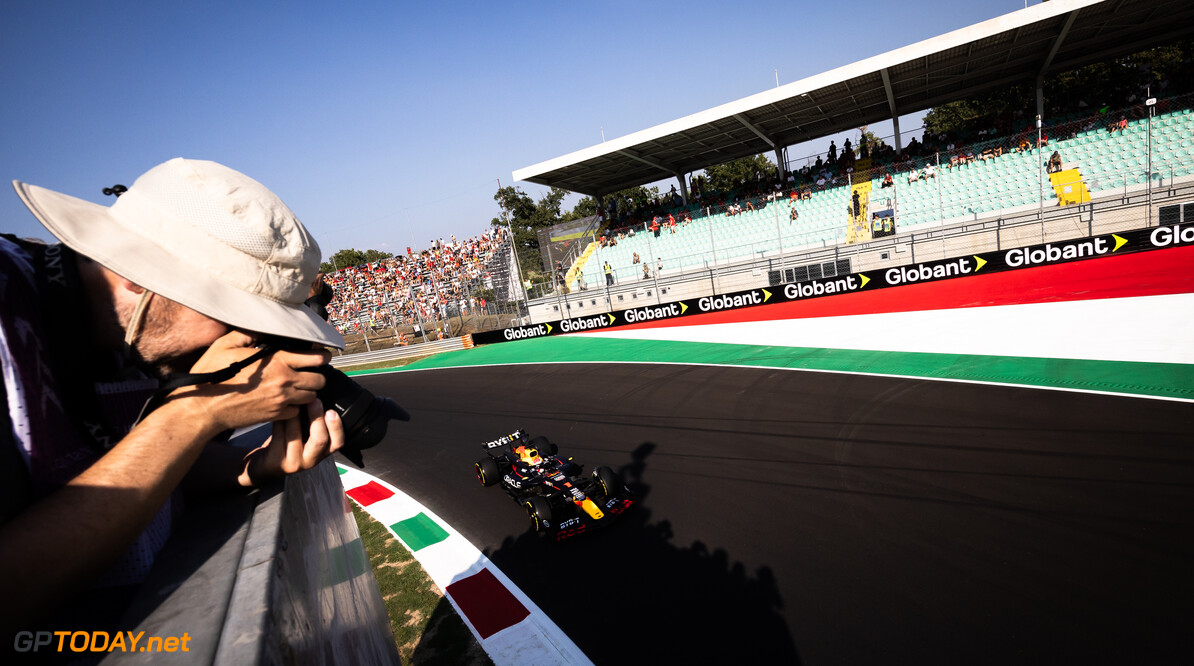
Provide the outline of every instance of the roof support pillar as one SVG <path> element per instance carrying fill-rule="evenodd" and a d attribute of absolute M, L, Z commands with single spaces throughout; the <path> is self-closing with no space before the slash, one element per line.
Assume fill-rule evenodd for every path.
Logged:
<path fill-rule="evenodd" d="M 896 105 L 893 90 L 887 68 L 882 68 L 880 72 L 889 107 L 889 111 L 892 117 L 894 133 L 895 151 L 898 156 L 902 151 L 902 139 L 899 127 L 899 114 Z"/>
<path fill-rule="evenodd" d="M 1047 55 L 1038 72 L 1036 79 L 1036 113 L 1039 118 L 1044 118 L 1044 107 L 1043 84 L 1044 78 L 1075 20 L 1080 10 L 1076 10 L 1069 13 L 1064 24 L 1056 36 Z"/>
<path fill-rule="evenodd" d="M 681 195 L 685 206 L 689 205 L 689 194 L 686 179 L 686 174 L 680 173 L 676 173 L 675 176 L 679 182 Z"/>

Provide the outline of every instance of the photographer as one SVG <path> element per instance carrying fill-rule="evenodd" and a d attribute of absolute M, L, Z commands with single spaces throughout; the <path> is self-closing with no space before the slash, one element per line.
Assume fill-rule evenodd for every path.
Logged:
<path fill-rule="evenodd" d="M 145 576 L 181 508 L 183 494 L 250 486 L 313 466 L 344 445 L 344 429 L 336 411 L 325 411 L 316 398 L 326 379 L 309 370 L 328 363 L 329 354 L 317 346 L 344 347 L 340 333 L 303 305 L 318 271 L 320 248 L 281 200 L 258 182 L 220 164 L 177 158 L 149 170 L 130 187 L 104 191 L 118 196 L 111 208 L 14 181 L 20 199 L 63 245 L 44 246 L 7 237 L 0 240 L 0 393 L 8 406 L 0 420 L 0 598 L 8 600 L 0 614 L 0 628 L 27 629 L 75 603 L 85 590 L 101 600 L 124 599 Z M 273 421 L 272 438 L 251 453 L 212 441 L 221 432 Z M 272 351 L 258 346 L 266 335 L 310 343 L 310 351 Z M 310 427 L 303 427 L 299 412 L 306 412 Z M 166 383 L 184 373 L 190 381 Z"/>

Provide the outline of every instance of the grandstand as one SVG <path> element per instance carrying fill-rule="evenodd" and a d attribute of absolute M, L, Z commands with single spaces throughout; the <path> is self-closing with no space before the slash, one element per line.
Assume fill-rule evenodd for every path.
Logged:
<path fill-rule="evenodd" d="M 465 328 L 465 317 L 496 316 L 508 312 L 511 293 L 518 288 L 510 270 L 511 244 L 506 230 L 494 228 L 476 237 L 458 241 L 453 237 L 451 242 L 437 241 L 431 248 L 361 266 L 347 267 L 327 275 L 325 279 L 337 293 L 329 307 L 329 319 L 351 342 L 356 336 L 397 338 L 400 330 L 409 334 L 445 332 L 450 336 Z"/>
<path fill-rule="evenodd" d="M 1173 0 L 1118 3 L 1095 0 L 1059 0 L 1034 6 L 515 171 L 513 178 L 595 196 L 675 177 L 684 205 L 644 210 L 626 220 L 625 212 L 604 231 L 611 241 L 582 254 L 584 265 L 570 267 L 568 282 L 555 292 L 546 286 L 538 290 L 557 311 L 580 285 L 574 278 L 581 270 L 599 279 L 608 260 L 620 289 L 644 283 L 642 267 L 632 261 L 636 254 L 649 264 L 650 282 L 708 271 L 711 284 L 730 266 L 753 262 L 754 272 L 805 260 L 797 255 L 835 248 L 833 258 L 879 236 L 914 234 L 1034 211 L 1043 216 L 1075 202 L 1183 183 L 1190 177 L 1191 126 L 1189 70 L 1163 82 L 1126 69 L 1089 109 L 1064 94 L 1046 101 L 1044 82 L 1053 76 L 1187 38 L 1194 32 L 1194 5 Z M 885 120 L 894 122 L 894 150 L 876 155 L 872 166 L 851 157 L 845 170 L 835 158 L 778 182 L 745 183 L 741 191 L 689 194 L 689 177 L 705 167 L 744 157 L 774 152 L 776 163 L 788 171 L 787 147 Z M 901 145 L 900 117 L 951 101 L 986 95 L 1017 84 L 1036 88 L 1036 108 L 1023 108 L 992 126 L 956 137 L 925 137 L 918 147 Z M 692 221 L 644 235 L 652 216 L 669 214 Z M 1156 108 L 1141 105 L 1150 82 L 1163 92 Z M 1065 171 L 1045 173 L 1052 151 L 1058 152 Z M 608 308 L 628 307 L 641 289 L 628 298 L 607 297 Z M 932 176 L 909 180 L 908 175 L 931 165 Z M 1110 130 L 1108 125 L 1122 115 L 1127 127 Z M 726 205 L 743 204 L 741 215 L 728 213 Z M 857 192 L 860 210 L 846 213 Z M 1035 117 L 1044 120 L 1039 147 Z M 873 226 L 884 220 L 895 229 Z M 804 195 L 793 201 L 792 188 Z M 800 217 L 791 220 L 792 205 Z"/>
<path fill-rule="evenodd" d="M 614 310 L 672 297 L 722 290 L 729 284 L 744 288 L 799 276 L 831 275 L 898 259 L 897 252 L 924 253 L 923 240 L 995 225 L 997 246 L 1006 222 L 1034 214 L 1044 240 L 1052 227 L 1044 218 L 1065 216 L 1067 207 L 1187 184 L 1194 178 L 1194 80 L 1175 80 L 1153 107 L 1142 104 L 1149 80 L 1132 81 L 1133 88 L 1102 91 L 1120 104 L 1086 108 L 1075 99 L 1054 100 L 1038 131 L 1033 116 L 1044 113 L 1042 81 L 1049 76 L 1190 34 L 1194 8 L 1172 0 L 1146 0 L 1128 5 L 1090 0 L 1062 0 L 1036 6 L 520 170 L 514 179 L 557 186 L 594 196 L 675 176 L 683 196 L 624 212 L 564 256 L 564 278 L 530 286 L 529 310 L 551 318 L 578 311 Z M 363 274 L 351 270 L 332 279 L 347 299 L 332 315 L 348 334 L 387 327 L 448 328 L 476 311 L 475 294 L 494 290 L 488 309 L 527 297 L 513 274 L 514 253 L 503 236 L 501 248 L 492 247 L 470 264 L 413 273 L 400 257 Z M 976 119 L 991 124 L 956 136 L 924 136 L 904 147 L 897 119 L 908 112 L 1035 79 L 1038 106 L 1014 110 L 1007 118 Z M 868 145 L 869 153 L 796 168 L 783 147 L 885 119 L 895 119 L 894 146 Z M 689 191 L 689 176 L 707 165 L 773 150 L 784 173 L 725 192 Z M 508 306 L 498 324 L 522 319 L 522 309 Z M 607 289 L 603 268 L 608 262 L 616 284 Z M 435 261 L 438 247 L 415 254 Z M 1046 169 L 1055 151 L 1062 166 Z M 662 223 L 656 232 L 650 225 L 655 215 Z"/>
<path fill-rule="evenodd" d="M 1106 118 L 1145 116 L 1143 106 L 1075 120 L 1045 131 L 1068 138 L 1051 140 L 1040 149 L 1016 150 L 1016 136 L 956 148 L 952 153 L 977 156 L 989 149 L 999 155 L 949 167 L 949 158 L 938 155 L 870 169 L 843 183 L 813 190 L 808 199 L 772 195 L 750 199 L 753 209 L 738 214 L 692 205 L 679 209 L 692 215 L 692 222 L 663 229 L 657 237 L 644 221 L 615 236 L 618 245 L 603 247 L 597 241 L 589 251 L 593 268 L 610 262 L 620 282 L 641 280 L 642 269 L 632 261 L 636 254 L 653 269 L 661 261 L 666 275 L 706 269 L 718 263 L 764 259 L 811 248 L 842 246 L 851 241 L 849 230 L 855 221 L 849 209 L 853 189 L 868 189 L 869 210 L 893 209 L 896 229 L 901 232 L 983 219 L 1004 217 L 1043 207 L 1056 208 L 1062 204 L 1043 166 L 1055 150 L 1091 195 L 1138 191 L 1147 186 L 1149 153 L 1147 116 L 1130 121 L 1124 131 L 1108 132 Z M 1152 170 L 1154 187 L 1190 181 L 1194 175 L 1194 99 L 1163 100 L 1168 111 L 1152 119 Z M 920 172 L 931 165 L 934 176 L 909 182 L 908 175 Z M 885 174 L 894 174 L 891 187 L 882 187 Z M 799 215 L 796 221 L 789 219 L 793 206 Z M 870 219 L 864 203 L 863 222 Z"/>

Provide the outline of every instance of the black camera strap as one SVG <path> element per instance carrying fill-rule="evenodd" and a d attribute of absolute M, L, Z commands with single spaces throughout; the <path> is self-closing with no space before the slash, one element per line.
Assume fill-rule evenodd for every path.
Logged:
<path fill-rule="evenodd" d="M 242 370 L 277 350 L 268 345 L 262 347 L 256 352 L 243 360 L 232 363 L 227 367 L 217 371 L 205 373 L 195 373 L 171 376 L 166 378 L 160 387 L 146 403 L 136 421 L 138 423 L 163 404 L 170 393 L 179 388 L 209 383 L 216 384 L 230 380 Z"/>

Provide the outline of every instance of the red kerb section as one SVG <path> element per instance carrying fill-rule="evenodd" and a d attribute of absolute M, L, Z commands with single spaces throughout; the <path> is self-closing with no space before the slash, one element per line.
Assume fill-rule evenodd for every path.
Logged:
<path fill-rule="evenodd" d="M 368 506 L 374 503 L 389 498 L 395 494 L 379 484 L 375 481 L 370 481 L 369 483 L 346 491 L 346 494 L 362 506 Z"/>
<path fill-rule="evenodd" d="M 450 595 L 470 623 L 483 639 L 517 623 L 529 616 L 529 611 L 496 578 L 488 568 L 473 575 L 450 584 L 446 587 L 446 593 Z"/>

